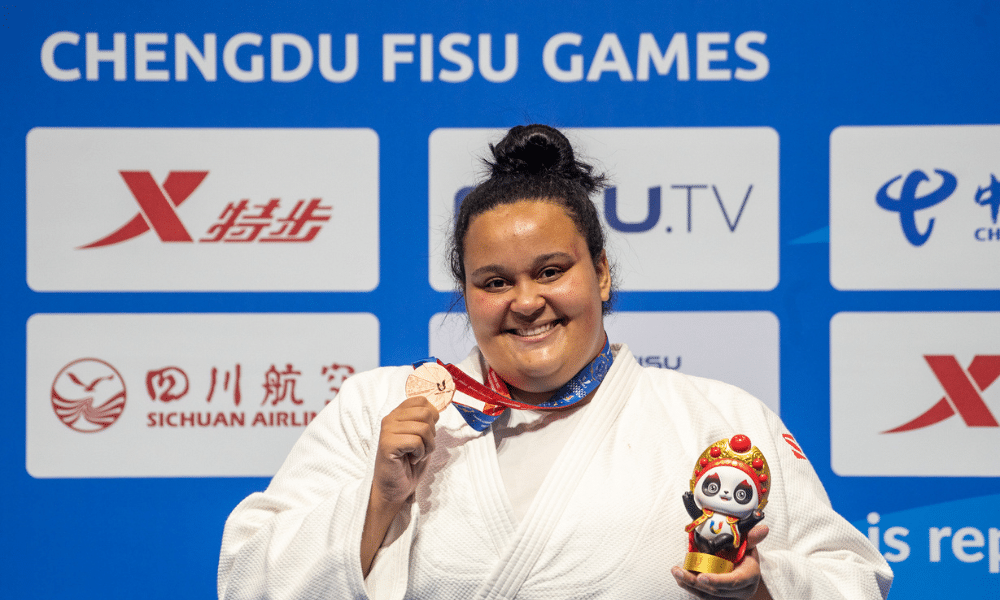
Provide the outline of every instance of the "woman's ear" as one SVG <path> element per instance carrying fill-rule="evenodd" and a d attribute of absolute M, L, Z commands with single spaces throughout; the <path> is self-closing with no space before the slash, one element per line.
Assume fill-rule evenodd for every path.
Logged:
<path fill-rule="evenodd" d="M 599 288 L 601 292 L 601 296 L 602 302 L 606 302 L 610 299 L 611 287 L 611 282 L 610 269 L 606 253 L 603 249 L 600 258 L 595 265 L 597 272 Z"/>

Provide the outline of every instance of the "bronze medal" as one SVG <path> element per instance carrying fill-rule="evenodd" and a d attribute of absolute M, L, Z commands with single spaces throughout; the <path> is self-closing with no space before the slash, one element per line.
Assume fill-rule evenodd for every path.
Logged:
<path fill-rule="evenodd" d="M 405 386 L 405 392 L 407 397 L 423 396 L 441 413 L 450 403 L 455 392 L 456 388 L 452 375 L 441 365 L 433 362 L 427 362 L 416 368 L 413 373 L 408 376 Z"/>

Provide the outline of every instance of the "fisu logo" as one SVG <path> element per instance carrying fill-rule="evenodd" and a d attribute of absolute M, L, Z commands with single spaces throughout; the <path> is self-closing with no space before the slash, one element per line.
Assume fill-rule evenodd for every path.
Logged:
<path fill-rule="evenodd" d="M 618 231 L 629 233 L 639 233 L 648 231 L 655 227 L 660 219 L 662 186 L 648 187 L 648 195 L 647 216 L 642 220 L 634 222 L 628 222 L 621 219 L 618 212 L 618 201 L 617 190 L 614 186 L 607 188 L 604 192 L 604 214 L 609 227 Z M 686 197 L 686 231 L 691 234 L 693 225 L 692 210 L 692 202 L 693 190 L 703 190 L 710 187 L 731 234 L 735 232 L 753 189 L 753 184 L 748 185 L 745 193 L 734 218 L 731 218 L 717 185 L 686 184 L 669 186 L 673 190 L 684 190 Z M 664 230 L 669 234 L 675 229 L 669 224 Z"/>
<path fill-rule="evenodd" d="M 900 175 L 892 178 L 879 189 L 876 195 L 876 202 L 882 209 L 899 214 L 900 224 L 907 241 L 914 246 L 922 246 L 930 237 L 934 224 L 934 218 L 929 219 L 925 232 L 919 231 L 915 218 L 916 212 L 935 206 L 951 196 L 957 186 L 957 178 L 949 172 L 939 169 L 934 170 L 942 179 L 942 183 L 937 189 L 922 196 L 918 195 L 918 186 L 930 179 L 922 170 L 911 171 L 904 180 L 898 197 L 894 198 L 889 195 L 889 187 L 903 177 Z"/>
<path fill-rule="evenodd" d="M 679 290 L 770 290 L 778 283 L 779 232 L 778 137 L 776 130 L 761 127 L 655 128 L 590 128 L 565 130 L 568 137 L 596 170 L 613 178 L 614 184 L 589 195 L 612 246 L 627 248 L 630 257 L 667 257 L 671 260 L 635 260 L 623 273 L 620 289 L 636 291 Z M 502 138 L 503 130 L 440 128 L 431 133 L 429 151 L 429 245 L 432 255 L 429 280 L 436 291 L 451 290 L 453 285 L 443 259 L 447 231 L 472 183 L 482 175 L 468 158 Z"/>
<path fill-rule="evenodd" d="M 617 188 L 612 186 L 604 190 L 604 216 L 609 228 L 625 233 L 641 233 L 653 229 L 660 221 L 662 209 L 662 186 L 648 187 L 646 217 L 638 221 L 626 221 L 619 216 Z M 717 185 L 689 184 L 669 186 L 673 190 L 682 190 L 686 198 L 686 233 L 693 233 L 693 200 L 694 190 L 706 190 L 710 187 L 730 233 L 735 233 L 753 190 L 753 184 L 749 184 L 734 216 L 731 216 Z M 454 197 L 454 211 L 457 216 L 463 200 L 474 188 L 470 186 L 459 188 Z M 664 230 L 670 234 L 675 228 L 671 225 L 667 225 Z"/>

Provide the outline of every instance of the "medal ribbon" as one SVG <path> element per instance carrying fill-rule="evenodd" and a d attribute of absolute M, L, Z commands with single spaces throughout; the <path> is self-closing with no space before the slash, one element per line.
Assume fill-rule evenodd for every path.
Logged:
<path fill-rule="evenodd" d="M 606 338 L 603 348 L 596 358 L 554 393 L 548 401 L 537 405 L 520 402 L 512 398 L 507 385 L 497 373 L 490 367 L 487 374 L 485 385 L 477 381 L 453 364 L 446 364 L 433 357 L 422 360 L 413 364 L 414 369 L 427 362 L 436 362 L 442 366 L 452 375 L 457 390 L 485 403 L 485 409 L 481 411 L 454 400 L 452 402 L 472 428 L 480 432 L 485 430 L 508 408 L 523 410 L 549 410 L 561 408 L 575 404 L 584 398 L 598 387 L 609 370 L 613 360 L 609 342 Z"/>

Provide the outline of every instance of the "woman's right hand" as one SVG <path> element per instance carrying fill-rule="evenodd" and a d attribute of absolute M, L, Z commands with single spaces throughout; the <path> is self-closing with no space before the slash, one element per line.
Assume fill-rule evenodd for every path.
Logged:
<path fill-rule="evenodd" d="M 436 423 L 439 417 L 438 412 L 426 398 L 419 396 L 406 399 L 382 420 L 373 478 L 361 542 L 360 555 L 363 574 L 366 578 L 376 554 L 395 516 L 413 494 L 427 466 L 427 460 L 435 445 Z"/>
<path fill-rule="evenodd" d="M 427 466 L 427 459 L 435 446 L 435 426 L 439 416 L 438 412 L 426 398 L 419 396 L 408 398 L 382 420 L 372 487 L 372 495 L 389 506 L 402 505 L 413 493 Z"/>

